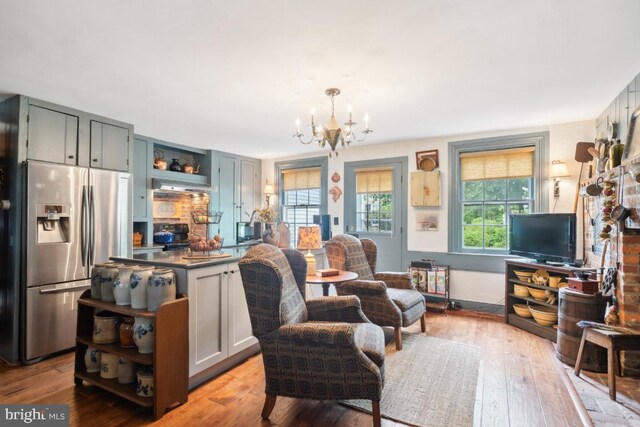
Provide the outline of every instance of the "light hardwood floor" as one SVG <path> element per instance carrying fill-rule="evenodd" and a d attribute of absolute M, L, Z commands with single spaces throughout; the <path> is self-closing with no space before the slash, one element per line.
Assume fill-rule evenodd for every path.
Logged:
<path fill-rule="evenodd" d="M 260 413 L 264 399 L 264 376 L 261 356 L 257 355 L 192 391 L 188 403 L 170 411 L 160 420 L 154 423 L 150 411 L 91 386 L 74 387 L 73 378 L 73 353 L 67 353 L 30 366 L 11 367 L 0 363 L 0 403 L 65 403 L 70 405 L 71 425 L 91 426 L 118 425 L 130 426 L 151 424 L 164 425 L 229 426 L 371 426 L 371 416 L 329 401 L 325 402 L 279 398 L 269 421 L 261 421 Z M 480 346 L 482 356 L 474 416 L 476 426 L 573 426 L 584 425 L 580 413 L 574 404 L 564 368 L 555 358 L 553 343 L 503 323 L 501 318 L 464 313 L 442 314 L 428 314 L 426 335 Z M 419 322 L 406 331 L 421 335 Z M 393 346 L 393 331 L 387 334 L 388 346 Z M 395 426 L 400 424 L 383 419 L 383 426 Z"/>

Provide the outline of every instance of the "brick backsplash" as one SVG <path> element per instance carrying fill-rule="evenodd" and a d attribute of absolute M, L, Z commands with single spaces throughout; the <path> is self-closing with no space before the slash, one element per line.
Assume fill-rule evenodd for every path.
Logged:
<path fill-rule="evenodd" d="M 154 223 L 185 223 L 189 224 L 190 236 L 205 236 L 207 231 L 206 224 L 195 224 L 192 220 L 191 214 L 192 210 L 199 209 L 209 210 L 209 198 L 196 193 L 164 193 L 154 192 L 154 201 L 161 201 L 181 204 L 181 218 L 154 218 Z"/>
<path fill-rule="evenodd" d="M 623 192 L 622 205 L 631 209 L 632 215 L 626 224 L 631 226 L 613 224 L 608 251 L 604 259 L 604 267 L 618 267 L 618 277 L 616 295 L 622 325 L 640 327 L 640 184 L 636 183 L 629 174 L 625 174 L 621 166 L 601 175 L 615 182 L 616 197 L 619 195 L 620 174 L 623 173 Z M 594 228 L 589 223 L 589 218 L 585 211 L 585 244 L 587 264 L 591 267 L 600 267 L 602 260 L 602 254 L 604 243 L 598 236 L 603 223 L 598 219 Z M 625 374 L 640 376 L 640 354 L 623 352 L 621 360 Z M 588 197 L 584 199 L 585 205 L 593 218 L 597 217 L 601 209 L 602 201 L 601 197 Z M 590 180 L 582 183 L 583 186 L 595 182 L 597 176 Z M 591 250 L 594 245 L 595 251 Z"/>

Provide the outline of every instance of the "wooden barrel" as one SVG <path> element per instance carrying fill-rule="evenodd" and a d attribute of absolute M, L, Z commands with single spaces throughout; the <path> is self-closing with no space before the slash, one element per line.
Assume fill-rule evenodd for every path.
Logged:
<path fill-rule="evenodd" d="M 567 288 L 563 288 L 559 290 L 558 325 L 556 356 L 564 363 L 574 366 L 576 361 L 581 341 L 583 329 L 577 326 L 577 322 L 584 320 L 598 322 L 603 322 L 607 302 L 611 301 L 611 297 L 603 297 L 600 293 L 592 295 L 580 293 Z M 583 369 L 596 372 L 607 372 L 607 351 L 602 347 L 588 344 L 585 350 L 582 366 Z"/>

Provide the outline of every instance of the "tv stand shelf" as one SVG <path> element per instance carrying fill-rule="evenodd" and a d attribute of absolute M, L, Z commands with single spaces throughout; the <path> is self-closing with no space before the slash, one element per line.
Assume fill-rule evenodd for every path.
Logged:
<path fill-rule="evenodd" d="M 556 343 L 557 335 L 556 330 L 551 326 L 543 326 L 539 324 L 532 318 L 526 318 L 518 316 L 513 309 L 513 304 L 527 304 L 531 306 L 541 306 L 554 308 L 557 312 L 557 303 L 551 304 L 544 301 L 538 301 L 531 297 L 523 297 L 515 295 L 514 290 L 514 285 L 520 285 L 552 292 L 558 295 L 559 289 L 520 280 L 516 276 L 514 270 L 534 272 L 538 270 L 544 270 L 552 276 L 560 276 L 564 278 L 561 280 L 566 282 L 566 278 L 571 276 L 575 268 L 572 268 L 544 263 L 529 262 L 515 259 L 506 261 L 505 272 L 505 311 L 504 322 L 550 340 Z"/>

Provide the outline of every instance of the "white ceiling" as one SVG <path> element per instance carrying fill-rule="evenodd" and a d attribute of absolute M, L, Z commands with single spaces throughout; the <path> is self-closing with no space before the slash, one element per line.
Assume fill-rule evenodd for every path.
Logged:
<path fill-rule="evenodd" d="M 133 123 L 137 133 L 192 146 L 217 149 L 267 158 L 312 151 L 291 138 L 297 116 L 306 124 L 312 106 L 323 123 L 328 119 L 330 103 L 323 90 L 338 86 L 343 92 L 336 100 L 336 116 L 341 123 L 346 120 L 346 105 L 353 104 L 355 122 L 368 112 L 374 132 L 367 141 L 373 143 L 566 122 L 595 118 L 640 69 L 640 0 L 398 0 L 331 0 L 317 1 L 283 0 L 174 1 L 166 0 L 3 0 L 0 15 L 0 96 L 19 93 Z"/>

